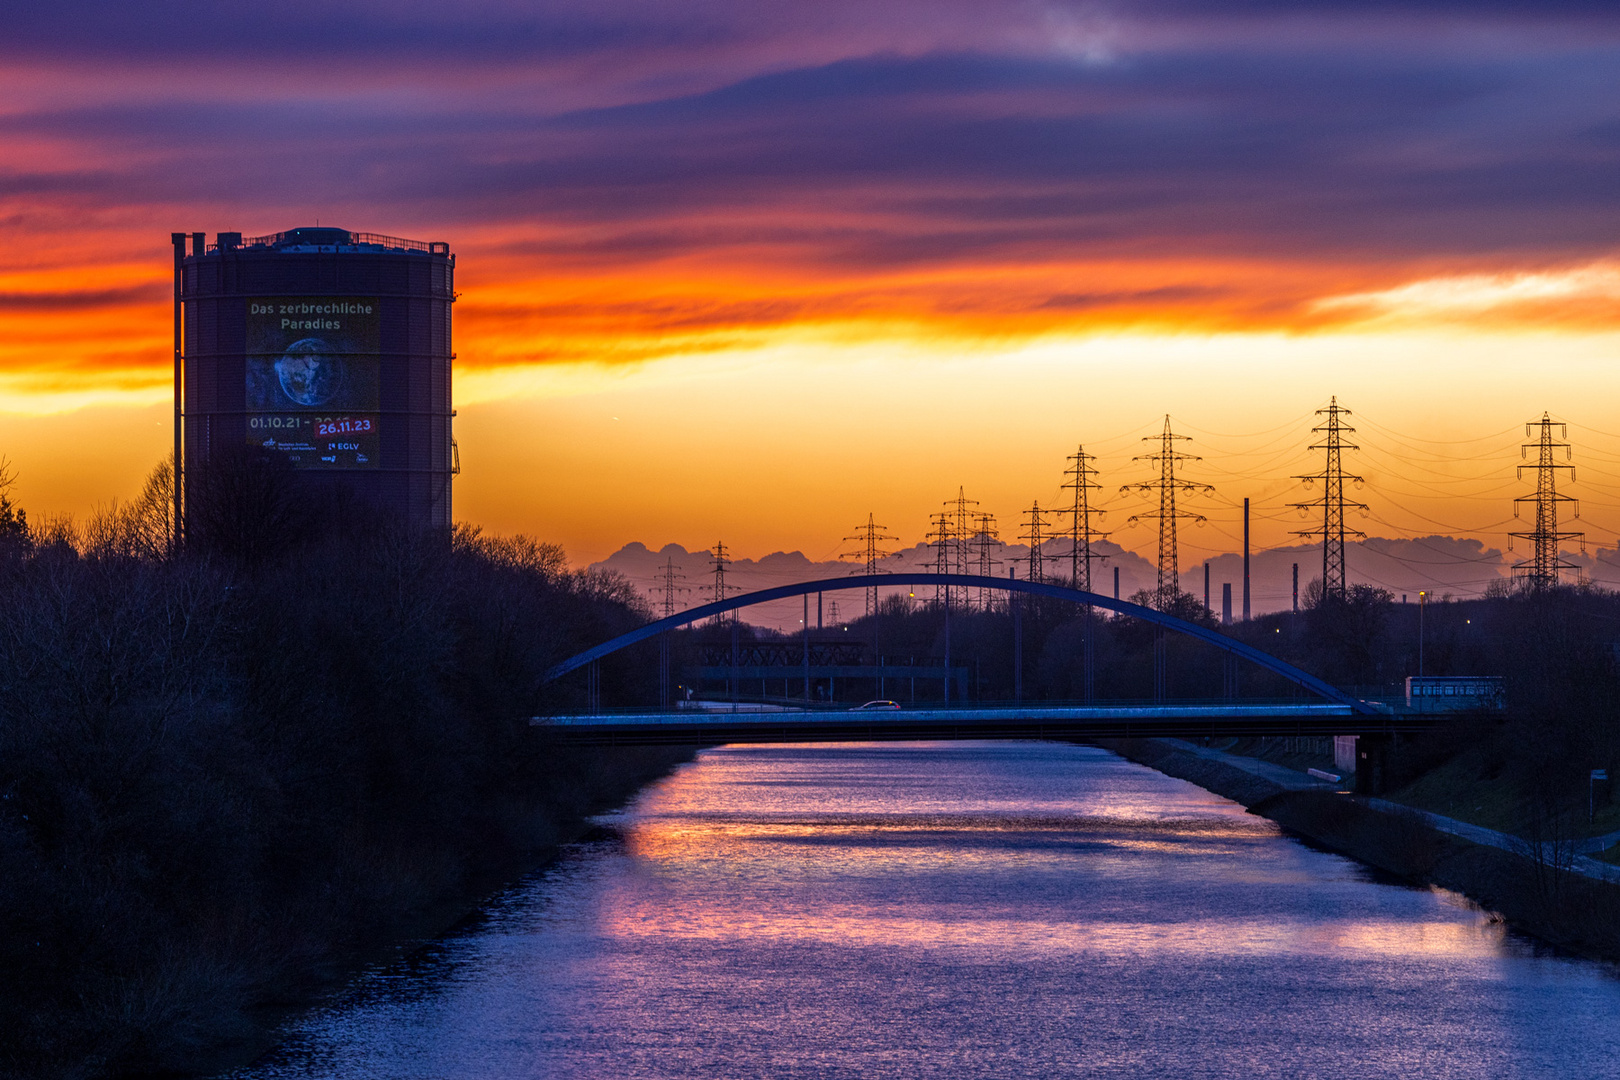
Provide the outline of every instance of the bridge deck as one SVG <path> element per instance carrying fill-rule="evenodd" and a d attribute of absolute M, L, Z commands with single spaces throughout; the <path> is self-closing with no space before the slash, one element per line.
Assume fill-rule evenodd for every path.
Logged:
<path fill-rule="evenodd" d="M 975 739 L 1073 739 L 1139 737 L 1205 737 L 1391 734 L 1432 727 L 1435 717 L 1392 713 L 1366 714 L 1340 704 L 1229 704 L 912 708 L 896 710 L 795 710 L 681 711 L 536 717 L 530 723 L 572 743 L 617 744 L 869 741 Z"/>

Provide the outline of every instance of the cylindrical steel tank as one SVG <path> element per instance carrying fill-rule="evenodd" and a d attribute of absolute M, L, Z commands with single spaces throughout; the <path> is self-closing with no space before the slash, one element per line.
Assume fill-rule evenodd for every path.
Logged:
<path fill-rule="evenodd" d="M 446 245 L 317 226 L 244 239 L 237 233 L 219 233 L 211 245 L 201 233 L 171 235 L 175 246 L 177 458 L 190 475 L 226 448 L 254 446 L 284 455 L 303 480 L 317 487 L 339 486 L 344 494 L 389 511 L 411 526 L 444 529 L 451 525 L 451 477 L 458 469 L 452 434 L 451 339 L 454 258 Z"/>

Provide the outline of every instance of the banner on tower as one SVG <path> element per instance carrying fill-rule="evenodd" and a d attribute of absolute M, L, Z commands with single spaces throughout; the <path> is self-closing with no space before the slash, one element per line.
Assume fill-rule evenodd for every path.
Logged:
<path fill-rule="evenodd" d="M 378 467 L 380 440 L 380 307 L 376 297 L 326 297 L 263 297 L 247 299 L 246 411 L 248 444 L 282 452 L 297 469 L 370 469 Z"/>

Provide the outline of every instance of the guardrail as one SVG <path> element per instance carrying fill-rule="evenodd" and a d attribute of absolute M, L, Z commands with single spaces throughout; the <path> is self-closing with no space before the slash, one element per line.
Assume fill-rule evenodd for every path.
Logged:
<path fill-rule="evenodd" d="M 417 251 L 432 254 L 449 254 L 448 242 L 426 242 L 364 232 L 347 232 L 347 245 L 370 245 L 396 250 Z M 297 230 L 290 230 L 262 236 L 243 238 L 238 245 L 242 248 L 257 247 L 277 247 L 293 237 Z M 209 245 L 210 250 L 219 250 L 219 245 Z"/>

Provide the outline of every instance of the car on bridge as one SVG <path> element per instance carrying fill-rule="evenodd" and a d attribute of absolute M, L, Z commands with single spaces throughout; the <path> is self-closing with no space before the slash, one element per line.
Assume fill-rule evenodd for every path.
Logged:
<path fill-rule="evenodd" d="M 850 711 L 865 711 L 898 710 L 902 707 L 897 702 L 890 700 L 873 700 L 852 708 Z"/>

